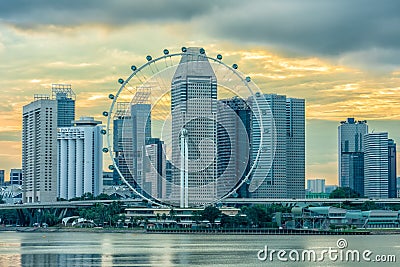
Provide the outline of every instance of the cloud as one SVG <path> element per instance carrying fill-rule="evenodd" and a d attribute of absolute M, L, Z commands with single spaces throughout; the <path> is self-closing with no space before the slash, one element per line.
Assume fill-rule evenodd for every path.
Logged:
<path fill-rule="evenodd" d="M 335 1 L 297 1 L 293 0 L 276 2 L 277 1 L 263 1 L 245 1 L 239 5 L 231 5 L 224 10 L 225 12 L 214 13 L 213 18 L 218 21 L 212 29 L 217 34 L 235 39 L 252 41 L 289 48 L 295 51 L 303 51 L 324 54 L 337 55 L 347 51 L 353 51 L 374 46 L 392 48 L 398 48 L 400 44 L 399 36 L 400 30 L 397 26 L 400 21 L 400 16 L 398 12 L 400 5 L 399 1 L 364 1 L 360 0 L 350 1 L 343 0 Z"/>
<path fill-rule="evenodd" d="M 339 58 L 339 64 L 353 66 L 357 67 L 361 69 L 377 71 L 384 72 L 389 72 L 395 70 L 399 68 L 400 56 L 400 48 L 394 49 L 387 49 L 372 47 L 367 49 L 358 51 L 354 51 L 343 53 Z"/>
<path fill-rule="evenodd" d="M 0 16 L 6 22 L 24 28 L 30 28 L 39 25 L 52 25 L 75 26 L 83 24 L 108 24 L 114 26 L 122 26 L 126 24 L 146 21 L 161 22 L 165 21 L 190 20 L 194 17 L 204 14 L 210 13 L 212 9 L 225 5 L 229 1 L 196 1 L 176 0 L 172 1 L 154 0 L 144 0 L 136 1 L 126 0 L 106 1 L 90 0 L 78 1 L 60 0 L 56 1 L 46 0 L 28 1 L 30 0 L 16 0 L 12 1 L 2 1 L 0 4 Z"/>
<path fill-rule="evenodd" d="M 20 29 L 50 31 L 86 25 L 100 25 L 119 30 L 130 25 L 152 25 L 152 28 L 176 23 L 180 25 L 179 30 L 176 26 L 168 33 L 172 35 L 185 34 L 187 39 L 196 36 L 211 40 L 216 38 L 228 40 L 234 43 L 249 44 L 257 44 L 278 51 L 298 56 L 321 56 L 370 70 L 386 70 L 391 71 L 399 67 L 400 49 L 400 12 L 400 2 L 396 0 L 373 1 L 369 0 L 349 0 L 326 1 L 313 0 L 299 1 L 295 0 L 277 1 L 253 0 L 247 1 L 231 0 L 214 1 L 158 0 L 144 0 L 136 1 L 124 0 L 110 1 L 88 0 L 84 1 L 14 0 L 14 1 L 0 1 L 0 21 Z"/>

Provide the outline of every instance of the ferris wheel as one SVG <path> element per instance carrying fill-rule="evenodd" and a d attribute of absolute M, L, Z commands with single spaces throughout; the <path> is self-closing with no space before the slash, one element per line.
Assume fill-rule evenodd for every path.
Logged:
<path fill-rule="evenodd" d="M 256 84 L 238 70 L 238 64 L 228 65 L 222 61 L 222 55 L 218 54 L 214 57 L 207 56 L 203 48 L 190 48 L 182 47 L 180 52 L 172 53 L 167 49 L 163 49 L 163 55 L 156 58 L 148 55 L 144 64 L 138 67 L 134 65 L 130 66 L 131 73 L 126 79 L 118 78 L 119 87 L 115 94 L 108 94 L 111 104 L 109 110 L 102 113 L 107 119 L 107 127 L 100 132 L 106 136 L 107 146 L 103 148 L 103 153 L 108 153 L 112 161 L 108 168 L 117 173 L 123 182 L 135 193 L 152 204 L 184 207 L 199 206 L 217 203 L 225 198 L 240 196 L 240 190 L 255 191 L 267 178 L 275 152 L 276 134 L 274 121 L 269 104 Z"/>

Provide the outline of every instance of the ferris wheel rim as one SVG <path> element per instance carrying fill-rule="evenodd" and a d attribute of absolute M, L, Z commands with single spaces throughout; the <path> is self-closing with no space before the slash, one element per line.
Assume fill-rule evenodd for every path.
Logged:
<path fill-rule="evenodd" d="M 132 71 L 128 78 L 122 82 L 117 92 L 113 95 L 112 102 L 110 106 L 107 118 L 106 137 L 108 153 L 112 162 L 113 169 L 117 171 L 122 181 L 136 194 L 145 200 L 157 206 L 169 206 L 173 207 L 174 205 L 164 202 L 153 196 L 150 198 L 139 192 L 127 181 L 119 168 L 117 164 L 116 159 L 113 155 L 113 149 L 111 141 L 111 127 L 112 115 L 119 96 L 128 83 L 139 73 L 150 65 L 167 58 L 171 58 L 191 54 L 196 54 L 187 51 L 185 52 L 181 52 L 169 54 L 165 54 L 156 58 L 152 58 L 139 67 Z M 260 146 L 257 151 L 254 161 L 245 177 L 240 179 L 240 182 L 238 183 L 224 195 L 207 204 L 215 204 L 229 197 L 236 192 L 244 183 L 248 182 L 251 175 L 256 167 L 261 155 L 261 145 L 264 138 L 264 126 L 261 119 L 259 119 L 260 125 Z M 260 88 L 248 77 L 238 70 L 237 64 L 229 65 L 222 61 L 222 57 L 219 53 L 216 59 L 205 54 L 201 54 L 200 56 L 219 64 L 227 68 L 236 75 L 249 91 L 252 97 L 256 94 L 248 84 L 252 84 L 257 92 L 261 92 Z M 258 101 L 255 101 L 256 108 L 260 110 Z M 171 67 L 178 65 L 179 64 L 168 66 Z M 261 118 L 261 111 L 260 116 Z"/>

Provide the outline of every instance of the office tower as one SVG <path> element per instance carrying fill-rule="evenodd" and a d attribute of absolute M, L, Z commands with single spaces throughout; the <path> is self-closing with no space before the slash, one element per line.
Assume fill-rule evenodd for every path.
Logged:
<path fill-rule="evenodd" d="M 286 101 L 286 123 L 287 141 L 286 153 L 287 157 L 286 161 L 287 187 L 287 198 L 304 198 L 305 194 L 305 118 L 305 99 L 287 98 Z"/>
<path fill-rule="evenodd" d="M 315 193 L 324 193 L 326 192 L 325 183 L 325 179 L 310 179 L 308 180 L 307 181 L 307 188 L 310 192 Z"/>
<path fill-rule="evenodd" d="M 55 99 L 57 102 L 57 127 L 68 127 L 73 126 L 73 122 L 75 119 L 75 94 L 72 90 L 70 84 L 52 84 L 52 99 Z"/>
<path fill-rule="evenodd" d="M 393 139 L 389 139 L 388 142 L 388 193 L 388 197 L 391 198 L 396 198 L 397 196 L 397 179 L 396 174 L 397 176 L 396 155 L 396 144 Z"/>
<path fill-rule="evenodd" d="M 99 125 L 102 121 L 95 121 L 93 117 L 81 117 L 80 119 L 72 122 L 76 125 L 72 127 L 62 127 L 58 129 L 58 134 L 57 138 L 58 144 L 58 184 L 57 197 L 65 199 L 70 199 L 76 197 L 80 197 L 85 193 L 91 193 L 96 196 L 102 192 L 102 187 L 103 183 L 102 178 L 102 168 L 103 156 L 101 151 L 103 142 L 101 132 L 102 126 Z"/>
<path fill-rule="evenodd" d="M 4 184 L 4 182 L 5 178 L 4 180 L 5 176 L 5 170 L 0 170 L 0 186 L 3 186 Z"/>
<path fill-rule="evenodd" d="M 348 118 L 347 121 L 342 121 L 340 126 L 338 126 L 338 158 L 339 168 L 338 172 L 339 178 L 339 186 L 344 187 L 350 187 L 362 196 L 364 193 L 364 150 L 363 137 L 368 131 L 368 126 L 365 121 L 355 121 L 354 118 Z"/>
<path fill-rule="evenodd" d="M 262 95 L 257 94 L 248 100 L 253 110 L 252 123 L 251 143 L 252 147 L 252 160 L 255 161 L 259 148 L 261 151 L 261 155 L 255 170 L 252 175 L 249 187 L 249 196 L 253 198 L 304 198 L 305 170 L 305 121 L 304 99 L 297 99 L 287 98 L 283 95 L 269 94 Z M 261 117 L 264 129 L 263 138 L 264 144 L 260 144 L 260 126 L 258 122 L 258 110 L 261 109 Z M 253 179 L 259 179 L 263 182 L 252 188 Z M 253 104 L 256 100 L 258 103 L 258 108 Z"/>
<path fill-rule="evenodd" d="M 129 130 L 128 127 L 124 127 L 123 135 L 128 138 L 132 138 L 132 156 L 126 159 L 128 165 L 132 174 L 133 179 L 138 184 L 139 188 L 137 188 L 140 192 L 144 185 L 144 164 L 143 160 L 145 153 L 145 146 L 151 137 L 151 104 L 135 104 L 130 107 L 131 115 L 131 121 L 126 125 L 132 124 L 132 126 Z M 124 147 L 125 151 L 131 150 L 130 148 Z M 130 129 L 133 133 L 129 133 Z M 133 162 L 129 159 L 133 158 Z M 131 161 L 133 164 L 131 166 Z"/>
<path fill-rule="evenodd" d="M 34 101 L 23 107 L 22 144 L 22 165 L 23 187 L 23 202 L 47 202 L 56 201 L 57 193 L 57 126 L 57 102 L 53 100 L 47 95 L 35 95 Z"/>
<path fill-rule="evenodd" d="M 249 171 L 251 162 L 250 158 L 250 146 L 251 110 L 246 101 L 238 97 L 234 97 L 229 99 L 223 99 L 218 101 L 218 108 L 217 117 L 218 121 L 217 134 L 218 143 L 217 156 L 218 154 L 217 169 L 218 176 L 217 189 L 218 195 L 222 196 L 226 194 L 246 176 Z M 237 197 L 247 197 L 247 184 L 244 184 L 236 191 Z"/>
<path fill-rule="evenodd" d="M 13 185 L 22 185 L 22 169 L 11 169 L 10 172 L 10 184 Z"/>
<path fill-rule="evenodd" d="M 133 162 L 132 139 L 132 123 L 130 111 L 130 102 L 117 102 L 117 107 L 116 112 L 113 119 L 113 142 L 114 160 L 117 165 L 119 170 L 125 179 L 128 183 L 136 188 L 136 183 L 133 179 L 132 174 L 127 163 L 127 159 L 131 163 L 131 167 Z M 114 169 L 113 174 L 113 183 L 117 185 L 121 183 L 120 175 L 116 169 Z"/>
<path fill-rule="evenodd" d="M 107 172 L 103 171 L 103 176 L 102 174 L 103 180 L 103 186 L 110 186 L 114 185 L 113 172 L 109 171 Z"/>
<path fill-rule="evenodd" d="M 154 197 L 158 199 L 166 199 L 166 156 L 164 152 L 165 148 L 164 142 L 157 138 L 150 138 L 147 142 L 145 149 L 145 156 L 143 160 L 145 165 L 144 168 L 144 183 L 143 189 L 149 194 Z"/>
<path fill-rule="evenodd" d="M 166 199 L 171 199 L 172 183 L 172 165 L 170 160 L 166 160 L 166 194 Z"/>
<path fill-rule="evenodd" d="M 342 155 L 343 163 L 345 163 L 341 166 L 344 166 L 343 171 L 345 168 L 349 171 L 347 172 L 349 180 L 348 179 L 349 187 L 351 188 L 361 196 L 364 196 L 364 152 L 344 152 Z"/>
<path fill-rule="evenodd" d="M 364 193 L 366 197 L 375 198 L 388 198 L 388 183 L 389 173 L 388 169 L 389 165 L 388 161 L 389 149 L 388 132 L 376 132 L 374 133 L 369 133 L 364 135 L 364 152 L 365 150 L 364 159 Z"/>
<path fill-rule="evenodd" d="M 216 158 L 217 154 L 217 81 L 215 74 L 207 58 L 202 53 L 201 49 L 192 47 L 187 49 L 186 53 L 182 57 L 174 75 L 172 80 L 171 89 L 172 133 L 172 150 L 173 180 L 172 197 L 176 204 L 178 201 L 181 207 L 209 203 L 217 198 L 216 182 L 217 176 Z"/>

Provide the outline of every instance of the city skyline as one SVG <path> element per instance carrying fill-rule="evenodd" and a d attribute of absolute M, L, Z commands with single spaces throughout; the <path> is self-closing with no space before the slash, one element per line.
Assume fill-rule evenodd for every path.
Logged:
<path fill-rule="evenodd" d="M 126 8 L 130 3 L 119 0 L 107 11 L 109 3 L 100 1 L 72 5 L 62 1 L 54 3 L 44 1 L 22 5 L 17 1 L 0 3 L 0 95 L 4 101 L 0 105 L 0 169 L 5 169 L 7 180 L 10 168 L 21 168 L 21 124 L 22 106 L 31 102 L 33 93 L 47 93 L 53 83 L 72 84 L 76 95 L 77 116 L 93 116 L 100 120 L 102 111 L 109 108 L 108 94 L 117 91 L 117 79 L 130 73 L 129 66 L 145 64 L 145 55 L 161 55 L 164 47 L 176 52 L 183 46 L 195 45 L 204 47 L 210 57 L 221 52 L 227 64 L 238 63 L 240 71 L 252 77 L 265 94 L 274 93 L 306 99 L 306 179 L 318 177 L 326 178 L 328 184 L 337 184 L 337 126 L 348 117 L 367 120 L 370 130 L 387 131 L 397 144 L 400 139 L 400 93 L 400 68 L 399 64 L 400 48 L 396 37 L 400 34 L 395 22 L 400 18 L 393 7 L 397 3 L 388 1 L 382 3 L 366 5 L 356 1 L 339 1 L 317 4 L 313 1 L 302 3 L 290 1 L 285 13 L 276 12 L 286 4 L 264 1 L 235 2 L 229 5 L 224 1 L 193 4 L 172 1 L 167 5 L 160 1 L 158 10 L 153 10 L 156 1 L 148 1 Z M 55 12 L 61 8 L 67 16 L 42 16 L 41 12 Z M 121 16 L 122 6 L 132 12 L 127 16 Z M 145 16 L 147 9 L 152 9 L 154 14 Z M 210 23 L 215 25 L 214 30 L 206 26 Z M 284 22 L 289 17 L 292 24 Z M 354 18 L 359 23 L 351 23 Z M 296 14 L 304 15 L 297 19 Z"/>

